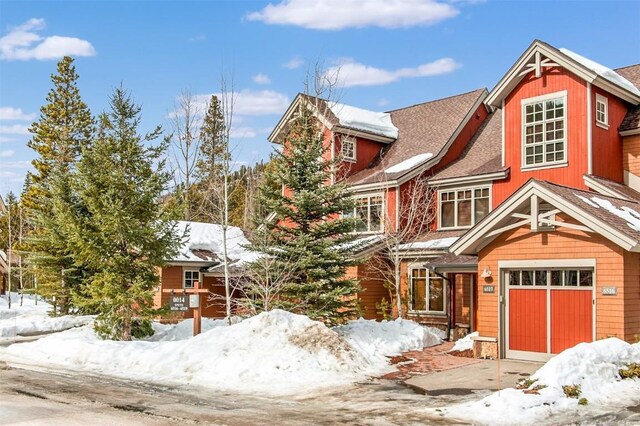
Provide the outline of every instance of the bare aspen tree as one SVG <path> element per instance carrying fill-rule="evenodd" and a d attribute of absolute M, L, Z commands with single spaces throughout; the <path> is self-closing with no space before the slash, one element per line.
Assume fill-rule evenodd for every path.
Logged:
<path fill-rule="evenodd" d="M 188 221 L 192 220 L 193 212 L 192 188 L 199 156 L 199 148 L 200 144 L 199 131 L 200 118 L 202 113 L 193 95 L 188 91 L 183 91 L 177 100 L 171 122 L 172 134 L 167 138 L 170 140 L 173 153 L 173 164 L 175 172 L 174 179 L 182 199 L 183 211 L 183 219 Z"/>
<path fill-rule="evenodd" d="M 398 195 L 398 216 L 394 223 L 388 215 L 384 213 L 384 229 L 381 237 L 382 247 L 372 259 L 370 263 L 371 267 L 389 287 L 390 295 L 395 302 L 396 307 L 399 317 L 403 317 L 403 296 L 401 290 L 401 263 L 403 259 L 402 251 L 403 247 L 410 247 L 420 237 L 428 233 L 436 216 L 435 205 L 437 194 L 436 189 L 428 184 L 427 176 L 421 175 L 406 183 L 402 193 Z"/>

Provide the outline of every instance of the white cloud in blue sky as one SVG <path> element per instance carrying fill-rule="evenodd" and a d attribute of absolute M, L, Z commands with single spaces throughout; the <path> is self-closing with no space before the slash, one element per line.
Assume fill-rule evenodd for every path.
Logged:
<path fill-rule="evenodd" d="M 8 158 L 12 157 L 15 153 L 15 150 L 1 150 L 0 153 L 0 158 Z"/>
<path fill-rule="evenodd" d="M 256 84 L 265 85 L 270 84 L 271 82 L 270 78 L 265 74 L 260 73 L 253 76 L 252 79 Z"/>
<path fill-rule="evenodd" d="M 288 69 L 296 69 L 304 65 L 304 61 L 302 58 L 298 57 L 293 57 L 285 63 L 282 66 Z"/>
<path fill-rule="evenodd" d="M 12 124 L 14 125 L 1 125 L 0 128 L 0 134 L 5 134 L 24 135 L 29 135 L 28 126 L 24 125 L 16 124 Z"/>
<path fill-rule="evenodd" d="M 37 114 L 33 113 L 27 114 L 23 112 L 21 108 L 5 107 L 0 107 L 0 120 L 24 120 L 29 121 L 35 119 L 36 115 Z"/>
<path fill-rule="evenodd" d="M 40 36 L 38 32 L 42 31 L 45 27 L 45 19 L 31 18 L 23 24 L 10 28 L 8 32 L 0 38 L 0 59 L 7 60 L 44 60 L 57 59 L 67 55 L 79 57 L 84 56 L 94 56 L 96 52 L 94 48 L 90 42 L 78 38 L 61 36 L 56 35 L 45 37 Z"/>
<path fill-rule="evenodd" d="M 392 83 L 404 78 L 426 77 L 449 74 L 462 66 L 451 58 L 442 58 L 431 62 L 409 68 L 401 68 L 394 70 L 388 70 L 356 62 L 351 59 L 345 60 L 340 64 L 327 69 L 325 75 L 332 80 L 337 80 L 339 86 L 343 87 L 364 86 L 374 86 Z"/>
<path fill-rule="evenodd" d="M 433 24 L 456 16 L 460 12 L 451 4 L 430 0 L 317 0 L 312 2 L 308 0 L 285 0 L 277 4 L 269 4 L 261 10 L 247 14 L 247 19 L 251 21 L 261 21 L 267 24 L 300 26 L 306 28 L 320 30 L 339 30 L 347 28 L 379 27 L 384 28 L 402 28 Z"/>

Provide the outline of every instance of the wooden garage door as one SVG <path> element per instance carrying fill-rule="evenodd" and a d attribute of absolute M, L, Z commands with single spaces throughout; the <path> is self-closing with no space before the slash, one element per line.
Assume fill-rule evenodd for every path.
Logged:
<path fill-rule="evenodd" d="M 506 284 L 507 307 L 506 325 L 507 357 L 520 359 L 543 360 L 579 343 L 593 341 L 593 271 L 589 269 L 563 269 L 541 270 L 509 270 L 504 275 Z"/>

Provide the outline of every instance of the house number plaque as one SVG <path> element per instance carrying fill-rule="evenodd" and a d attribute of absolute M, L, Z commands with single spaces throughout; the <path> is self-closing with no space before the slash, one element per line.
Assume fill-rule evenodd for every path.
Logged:
<path fill-rule="evenodd" d="M 617 296 L 617 287 L 603 287 L 601 290 L 601 294 L 604 296 Z"/>
<path fill-rule="evenodd" d="M 495 293 L 495 286 L 491 285 L 487 285 L 483 286 L 483 293 Z"/>

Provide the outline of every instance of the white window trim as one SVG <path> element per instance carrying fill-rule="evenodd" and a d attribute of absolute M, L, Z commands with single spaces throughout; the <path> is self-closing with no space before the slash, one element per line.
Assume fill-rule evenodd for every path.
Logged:
<path fill-rule="evenodd" d="M 357 201 L 361 199 L 368 199 L 368 208 L 370 211 L 370 198 L 381 197 L 382 201 L 381 207 L 382 211 L 381 224 L 381 229 L 373 231 L 368 230 L 366 231 L 358 231 L 356 230 L 352 233 L 361 235 L 364 234 L 370 235 L 383 233 L 385 231 L 387 215 L 386 208 L 386 199 L 384 193 L 380 192 L 381 193 L 376 193 L 362 194 L 354 195 L 353 198 L 356 202 L 353 212 L 353 217 L 356 218 L 357 216 L 356 210 L 357 206 Z M 343 217 L 345 216 L 341 215 Z"/>
<path fill-rule="evenodd" d="M 595 106 L 596 104 L 595 115 L 596 125 L 606 130 L 609 130 L 608 98 L 599 94 L 596 94 L 596 101 Z M 604 111 L 605 121 L 598 121 L 598 104 L 600 103 L 604 105 Z"/>
<path fill-rule="evenodd" d="M 343 135 L 340 140 L 341 144 L 340 143 L 341 151 L 341 157 L 343 161 L 355 163 L 357 160 L 357 141 L 356 137 L 353 136 Z M 344 141 L 348 141 L 347 140 L 351 142 L 353 145 L 353 157 L 348 157 L 344 155 L 344 151 L 343 147 Z"/>
<path fill-rule="evenodd" d="M 409 300 L 409 312 L 422 315 L 441 316 L 446 316 L 448 308 L 448 286 L 445 279 L 441 277 L 438 278 L 442 279 L 443 289 L 443 311 L 423 310 L 418 310 L 413 308 L 412 303 L 412 294 Z M 430 298 L 429 287 L 432 272 L 427 267 L 416 265 L 409 265 L 408 281 L 409 287 L 409 291 L 412 291 L 413 287 L 413 271 L 417 269 L 426 269 L 425 296 L 425 307 L 429 307 L 428 299 Z"/>
<path fill-rule="evenodd" d="M 524 99 L 521 100 L 521 125 L 520 129 L 521 135 L 521 170 L 524 171 L 536 170 L 549 168 L 562 167 L 568 165 L 569 149 L 568 139 L 569 132 L 567 126 L 568 107 L 567 96 L 567 90 L 561 91 Z M 525 134 L 525 126 L 526 110 L 525 106 L 531 104 L 545 101 L 557 98 L 563 98 L 564 110 L 563 114 L 564 142 L 564 160 L 531 165 L 526 165 Z"/>
<path fill-rule="evenodd" d="M 201 282 L 201 272 L 197 269 L 185 269 L 183 270 L 182 281 L 182 288 L 185 289 L 190 288 L 194 288 L 194 286 L 190 287 L 186 287 L 186 273 L 189 272 L 193 273 L 194 272 L 198 273 L 198 281 Z"/>
<path fill-rule="evenodd" d="M 489 203 L 489 213 L 493 210 L 492 201 L 492 185 L 480 185 L 478 186 L 452 187 L 438 189 L 437 194 L 437 224 L 438 230 L 446 230 L 469 229 L 475 226 L 475 198 L 472 191 L 479 189 L 488 189 L 489 193 L 488 197 Z M 441 205 L 442 204 L 441 195 L 444 192 L 464 191 L 467 190 L 472 190 L 471 207 L 471 225 L 467 226 L 442 227 Z M 456 207 L 454 210 L 454 223 L 458 223 L 458 212 Z"/>

